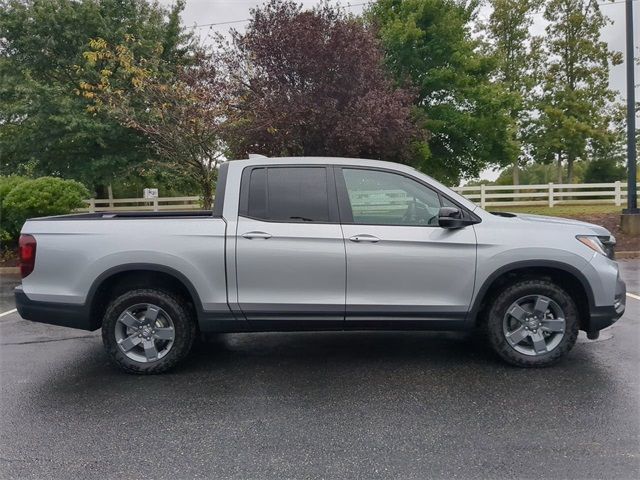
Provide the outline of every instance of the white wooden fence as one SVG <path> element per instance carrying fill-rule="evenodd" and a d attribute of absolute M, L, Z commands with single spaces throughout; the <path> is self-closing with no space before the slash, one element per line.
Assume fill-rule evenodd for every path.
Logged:
<path fill-rule="evenodd" d="M 508 185 L 489 185 L 454 187 L 454 190 L 483 207 L 536 206 L 544 206 L 553 207 L 557 205 L 584 204 L 607 204 L 621 206 L 626 202 L 627 188 L 626 182 L 617 181 L 612 183 L 572 184 Z M 151 211 L 174 210 L 196 210 L 201 208 L 201 196 L 184 196 L 182 197 L 161 197 L 154 199 L 133 198 L 113 199 L 86 199 L 87 207 L 81 211 L 95 212 L 110 211 Z"/>
<path fill-rule="evenodd" d="M 95 212 L 101 212 L 108 211 L 112 212 L 123 211 L 151 211 L 174 210 L 194 210 L 201 209 L 201 197 L 197 196 L 184 196 L 182 197 L 160 197 L 152 199 L 136 198 L 108 199 L 96 199 L 92 198 L 86 201 L 89 206 L 81 211 Z"/>
<path fill-rule="evenodd" d="M 557 205 L 584 204 L 609 204 L 620 206 L 626 201 L 627 193 L 627 182 L 618 181 L 611 183 L 572 184 L 553 184 L 555 183 L 532 185 L 489 185 L 454 187 L 453 189 L 470 200 L 479 203 L 481 207 L 510 206 L 544 206 L 553 207 Z"/>

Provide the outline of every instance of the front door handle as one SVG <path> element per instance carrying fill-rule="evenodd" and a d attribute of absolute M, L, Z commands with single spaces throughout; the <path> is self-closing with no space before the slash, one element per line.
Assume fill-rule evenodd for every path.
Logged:
<path fill-rule="evenodd" d="M 380 239 L 372 235 L 366 234 L 359 234 L 349 238 L 350 241 L 358 243 L 360 242 L 364 242 L 375 243 L 379 241 L 380 241 Z"/>
<path fill-rule="evenodd" d="M 248 239 L 260 238 L 263 239 L 268 239 L 272 237 L 272 235 L 268 233 L 259 231 L 252 231 L 246 233 L 241 236 Z"/>

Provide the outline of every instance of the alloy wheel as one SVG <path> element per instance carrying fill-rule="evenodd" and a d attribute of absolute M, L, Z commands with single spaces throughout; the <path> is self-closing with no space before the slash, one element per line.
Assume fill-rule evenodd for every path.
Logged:
<path fill-rule="evenodd" d="M 121 314 L 116 323 L 115 334 L 117 344 L 121 351 L 130 359 L 138 362 L 145 363 L 156 361 L 167 355 L 174 344 L 175 332 L 173 321 L 166 311 L 156 305 L 148 303 L 141 303 L 129 307 Z"/>
<path fill-rule="evenodd" d="M 521 354 L 532 356 L 539 356 L 549 353 L 559 345 L 565 335 L 566 323 L 564 312 L 557 302 L 543 295 L 528 295 L 517 300 L 508 308 L 503 320 L 503 333 L 510 346 Z"/>

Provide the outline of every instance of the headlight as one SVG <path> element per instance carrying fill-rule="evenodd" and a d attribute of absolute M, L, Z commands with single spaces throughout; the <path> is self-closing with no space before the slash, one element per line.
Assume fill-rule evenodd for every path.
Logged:
<path fill-rule="evenodd" d="M 598 236 L 598 237 L 602 244 L 607 256 L 614 261 L 615 257 L 615 253 L 616 239 L 612 234 L 608 236 Z"/>
<path fill-rule="evenodd" d="M 576 236 L 576 239 L 594 251 L 603 255 L 607 257 L 607 253 L 600 239 L 597 236 L 580 235 Z"/>

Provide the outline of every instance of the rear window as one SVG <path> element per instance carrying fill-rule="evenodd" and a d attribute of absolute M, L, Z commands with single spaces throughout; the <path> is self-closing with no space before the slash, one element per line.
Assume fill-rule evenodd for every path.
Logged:
<path fill-rule="evenodd" d="M 249 180 L 248 215 L 253 218 L 284 222 L 329 222 L 329 209 L 327 171 L 322 167 L 270 167 L 253 169 Z"/>

